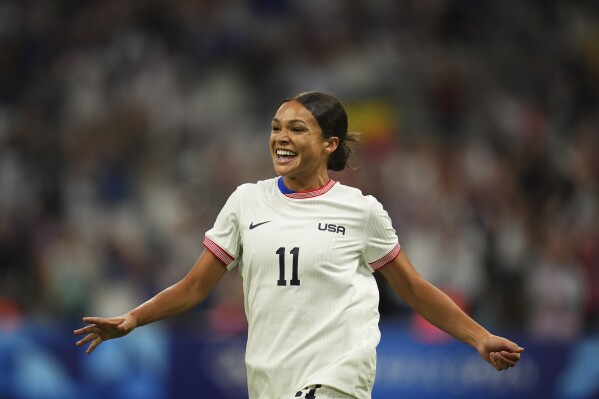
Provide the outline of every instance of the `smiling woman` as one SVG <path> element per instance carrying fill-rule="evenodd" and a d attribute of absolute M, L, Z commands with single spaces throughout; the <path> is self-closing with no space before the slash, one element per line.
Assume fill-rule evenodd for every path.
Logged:
<path fill-rule="evenodd" d="M 340 101 L 334 96 L 320 92 L 307 92 L 286 100 L 281 105 L 272 121 L 270 144 L 275 171 L 284 178 L 284 182 L 288 187 L 298 191 L 312 190 L 325 185 L 328 181 L 328 170 L 340 171 L 344 169 L 351 152 L 351 148 L 347 143 L 357 141 L 358 134 L 346 132 L 348 125 L 346 112 Z"/>
<path fill-rule="evenodd" d="M 348 142 L 356 138 L 347 132 L 347 115 L 340 101 L 332 95 L 319 92 L 308 92 L 284 101 L 273 118 L 269 145 L 274 168 L 279 176 L 252 184 L 243 184 L 230 196 L 204 240 L 205 250 L 185 277 L 143 304 L 121 316 L 113 318 L 85 317 L 83 321 L 91 324 L 74 332 L 85 336 L 76 345 L 90 344 L 86 352 L 91 354 L 102 341 L 127 335 L 137 327 L 183 312 L 202 302 L 225 273 L 237 266 L 242 277 L 248 326 L 246 360 L 249 398 L 371 398 L 376 368 L 376 348 L 380 340 L 377 285 L 373 273 L 379 271 L 406 303 L 438 327 L 475 348 L 482 357 L 499 371 L 516 365 L 523 349 L 509 340 L 491 334 L 467 315 L 446 295 L 419 275 L 400 246 L 388 214 L 374 197 L 363 195 L 360 190 L 329 179 L 328 170 L 344 170 L 350 153 Z"/>

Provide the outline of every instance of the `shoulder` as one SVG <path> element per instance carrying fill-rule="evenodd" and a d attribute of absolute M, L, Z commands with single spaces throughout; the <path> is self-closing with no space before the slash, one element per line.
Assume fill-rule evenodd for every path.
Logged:
<path fill-rule="evenodd" d="M 369 208 L 378 204 L 380 205 L 379 201 L 375 197 L 371 195 L 365 195 L 360 189 L 337 182 L 336 187 L 336 193 L 347 201 L 352 202 L 359 206 L 366 208 Z"/>
<path fill-rule="evenodd" d="M 340 209 L 344 209 L 349 211 L 354 215 L 360 215 L 366 223 L 377 223 L 382 219 L 388 219 L 388 214 L 379 200 L 371 195 L 366 195 L 359 189 L 338 183 L 336 194 L 336 201 Z"/>
<path fill-rule="evenodd" d="M 355 187 L 346 185 L 338 181 L 337 181 L 335 185 L 335 188 L 338 193 L 342 195 L 347 195 L 355 199 L 365 198 L 366 197 L 362 192 L 361 190 Z"/>

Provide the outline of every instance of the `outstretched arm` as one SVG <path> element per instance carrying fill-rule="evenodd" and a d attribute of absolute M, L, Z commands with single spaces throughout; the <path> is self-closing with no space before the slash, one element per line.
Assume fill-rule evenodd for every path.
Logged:
<path fill-rule="evenodd" d="M 128 334 L 136 328 L 183 312 L 202 302 L 215 285 L 225 273 L 226 269 L 214 255 L 208 251 L 204 251 L 187 275 L 177 283 L 165 289 L 149 300 L 121 316 L 112 318 L 84 317 L 83 321 L 91 324 L 75 331 L 74 335 L 84 335 L 86 336 L 75 344 L 81 346 L 91 342 L 86 351 L 89 355 L 101 343 L 109 339 L 118 338 Z"/>
<path fill-rule="evenodd" d="M 423 278 L 415 269 L 403 251 L 389 264 L 379 270 L 400 297 L 413 309 L 434 325 L 456 338 L 474 347 L 483 358 L 499 371 L 515 366 L 523 349 L 514 343 L 504 338 L 493 335 L 471 318 L 454 303 L 446 294 Z"/>

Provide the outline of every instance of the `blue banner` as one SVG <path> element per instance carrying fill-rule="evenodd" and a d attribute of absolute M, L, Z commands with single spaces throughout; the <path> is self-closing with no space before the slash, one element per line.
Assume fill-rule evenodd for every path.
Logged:
<path fill-rule="evenodd" d="M 555 380 L 566 363 L 569 346 L 556 344 L 548 345 L 539 345 L 522 338 L 516 341 L 526 349 L 517 367 L 499 372 L 483 360 L 474 349 L 450 337 L 437 343 L 421 342 L 409 330 L 398 325 L 383 325 L 381 342 L 378 349 L 377 378 L 373 394 L 374 398 L 464 399 L 497 398 L 516 399 L 523 398 L 555 398 Z"/>
<path fill-rule="evenodd" d="M 247 398 L 246 377 L 244 360 L 245 337 L 226 338 L 188 331 L 169 331 L 164 324 L 158 323 L 137 330 L 126 337 L 103 344 L 91 355 L 85 355 L 83 349 L 75 346 L 76 339 L 70 328 L 26 324 L 9 331 L 0 331 L 0 399 L 6 399 L 121 399 L 180 399 L 205 397 L 228 399 Z M 526 349 L 519 366 L 498 373 L 471 348 L 453 339 L 446 339 L 436 343 L 422 342 L 402 324 L 381 323 L 382 338 L 378 351 L 377 377 L 373 394 L 374 399 L 418 398 L 423 399 L 527 398 L 592 399 L 599 397 L 599 338 L 593 337 L 570 344 L 544 344 L 520 337 L 516 341 Z"/>

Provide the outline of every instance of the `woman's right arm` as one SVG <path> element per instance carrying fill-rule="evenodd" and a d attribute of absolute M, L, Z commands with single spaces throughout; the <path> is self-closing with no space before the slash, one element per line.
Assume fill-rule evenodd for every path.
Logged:
<path fill-rule="evenodd" d="M 128 334 L 136 328 L 183 312 L 201 303 L 216 284 L 226 272 L 226 268 L 210 251 L 204 251 L 186 276 L 178 282 L 162 291 L 152 298 L 134 309 L 121 316 L 112 318 L 84 317 L 83 321 L 91 324 L 75 331 L 74 335 L 86 335 L 75 345 L 80 346 L 91 343 L 85 352 L 89 354 L 101 343 L 106 340 L 121 337 Z"/>

